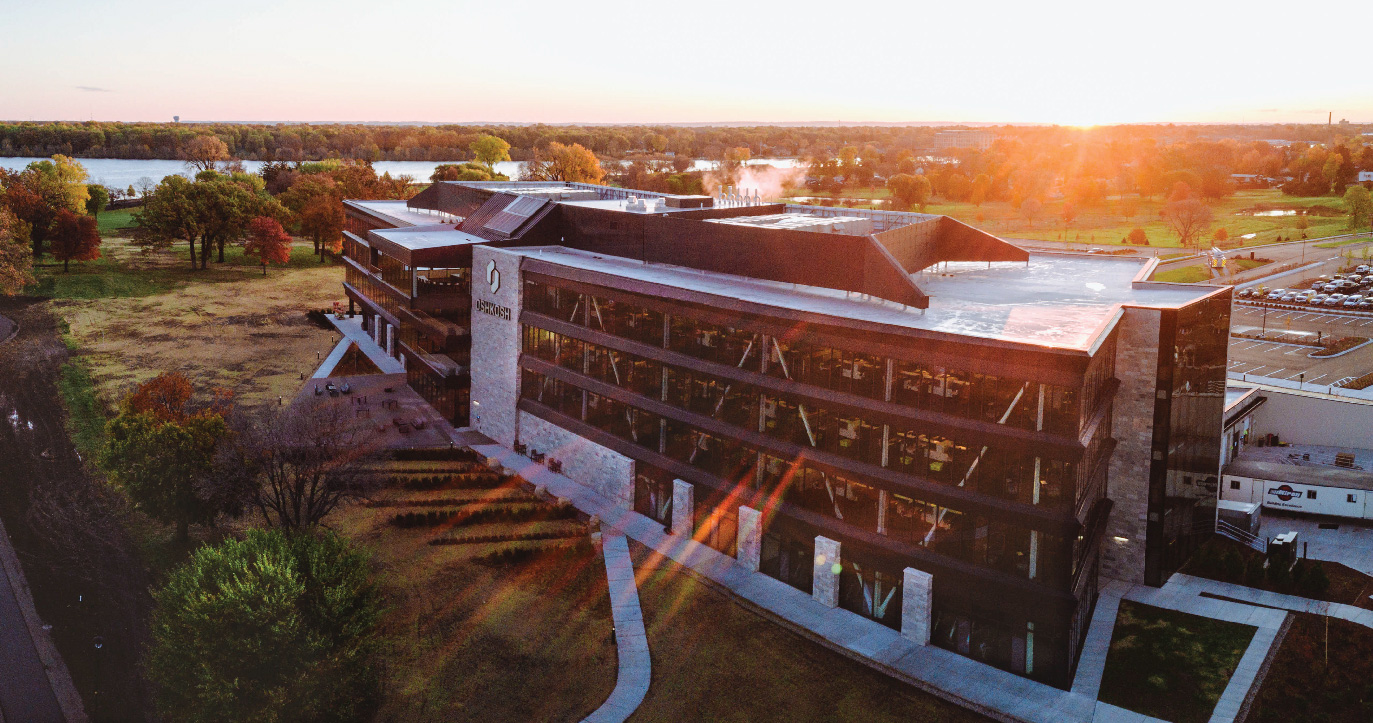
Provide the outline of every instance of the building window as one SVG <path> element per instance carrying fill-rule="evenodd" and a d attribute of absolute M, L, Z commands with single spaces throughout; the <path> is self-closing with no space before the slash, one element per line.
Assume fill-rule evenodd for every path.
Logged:
<path fill-rule="evenodd" d="M 1240 482 L 1237 480 L 1230 480 L 1230 489 L 1235 490 L 1240 490 Z"/>
<path fill-rule="evenodd" d="M 1306 498 L 1313 500 L 1317 498 L 1317 494 L 1316 490 L 1308 490 L 1306 493 Z"/>

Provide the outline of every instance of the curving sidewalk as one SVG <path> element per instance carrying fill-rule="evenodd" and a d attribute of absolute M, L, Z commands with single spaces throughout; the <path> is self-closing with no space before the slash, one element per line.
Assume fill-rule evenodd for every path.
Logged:
<path fill-rule="evenodd" d="M 619 670 L 615 687 L 605 702 L 582 723 L 622 723 L 638 708 L 647 693 L 651 678 L 651 661 L 632 563 L 625 534 L 607 529 L 603 534 L 603 547 L 618 654 Z"/>

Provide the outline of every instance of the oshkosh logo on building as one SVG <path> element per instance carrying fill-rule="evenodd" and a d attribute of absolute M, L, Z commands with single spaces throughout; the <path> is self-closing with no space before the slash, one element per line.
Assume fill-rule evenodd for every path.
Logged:
<path fill-rule="evenodd" d="M 478 299 L 476 303 L 477 310 L 485 314 L 504 320 L 512 320 L 512 310 L 508 307 L 486 300 Z"/>

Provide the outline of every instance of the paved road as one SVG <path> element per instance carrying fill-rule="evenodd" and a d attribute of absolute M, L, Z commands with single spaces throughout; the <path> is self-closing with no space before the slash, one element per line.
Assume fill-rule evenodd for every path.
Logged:
<path fill-rule="evenodd" d="M 5 568 L 0 565 L 0 720 L 11 722 L 36 723 L 61 722 L 65 720 L 44 666 L 40 658 Z"/>

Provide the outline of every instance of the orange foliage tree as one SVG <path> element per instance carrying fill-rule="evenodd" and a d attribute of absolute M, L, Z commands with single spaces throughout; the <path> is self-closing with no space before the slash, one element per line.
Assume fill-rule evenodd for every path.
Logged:
<path fill-rule="evenodd" d="M 265 276 L 268 263 L 283 265 L 289 263 L 291 239 L 276 219 L 263 216 L 253 219 L 249 224 L 245 253 L 250 256 L 258 256 Z"/>
<path fill-rule="evenodd" d="M 68 271 L 70 260 L 85 261 L 99 259 L 101 239 L 96 219 L 90 216 L 79 216 L 65 209 L 58 212 L 54 225 L 51 250 L 54 257 L 63 262 L 64 272 Z"/>

